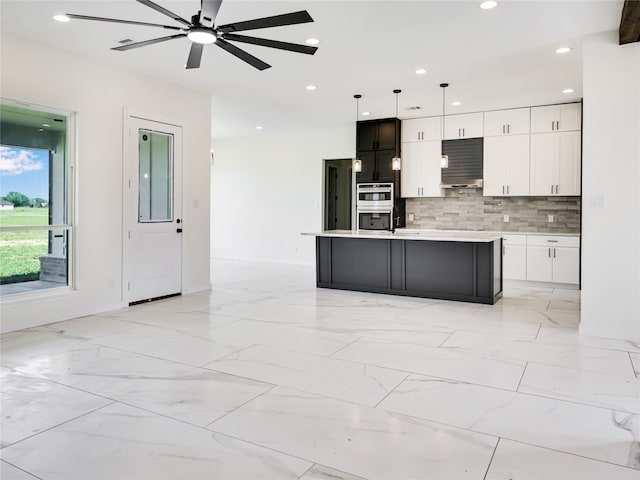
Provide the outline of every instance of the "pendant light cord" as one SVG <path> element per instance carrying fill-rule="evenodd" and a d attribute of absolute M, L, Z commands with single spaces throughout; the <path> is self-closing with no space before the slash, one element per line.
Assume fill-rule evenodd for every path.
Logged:
<path fill-rule="evenodd" d="M 442 104 L 443 128 L 443 136 L 444 138 L 445 110 L 445 89 L 450 85 L 447 83 L 441 83 L 440 86 L 442 89 Z"/>

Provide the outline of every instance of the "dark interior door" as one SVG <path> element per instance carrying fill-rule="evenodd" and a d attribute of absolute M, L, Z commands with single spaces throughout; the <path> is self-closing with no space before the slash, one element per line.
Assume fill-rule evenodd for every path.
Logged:
<path fill-rule="evenodd" d="M 325 215 L 326 213 L 326 230 L 335 230 L 338 221 L 337 204 L 338 197 L 337 194 L 337 190 L 338 170 L 335 166 L 327 165 L 326 180 L 326 202 L 327 200 Z"/>

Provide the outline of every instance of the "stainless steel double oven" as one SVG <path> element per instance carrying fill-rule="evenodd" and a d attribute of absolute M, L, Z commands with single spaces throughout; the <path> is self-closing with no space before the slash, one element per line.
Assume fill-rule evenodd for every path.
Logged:
<path fill-rule="evenodd" d="M 394 198 L 393 183 L 363 183 L 357 185 L 356 191 L 357 195 L 356 200 L 357 226 L 357 230 L 391 230 L 392 226 L 393 216 Z"/>

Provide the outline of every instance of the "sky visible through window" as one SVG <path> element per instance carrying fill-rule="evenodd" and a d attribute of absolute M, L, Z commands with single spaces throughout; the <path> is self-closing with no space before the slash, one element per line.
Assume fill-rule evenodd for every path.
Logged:
<path fill-rule="evenodd" d="M 49 199 L 49 152 L 45 150 L 12 147 L 0 145 L 0 197 L 4 197 L 11 192 L 18 192 L 32 199 L 36 198 Z"/>

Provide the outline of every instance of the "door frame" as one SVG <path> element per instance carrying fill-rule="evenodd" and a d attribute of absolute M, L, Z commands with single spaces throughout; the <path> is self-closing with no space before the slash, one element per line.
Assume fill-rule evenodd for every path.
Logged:
<path fill-rule="evenodd" d="M 322 177 L 321 188 L 322 188 L 321 197 L 322 201 L 321 206 L 320 226 L 320 231 L 324 231 L 326 226 L 326 187 L 327 189 L 326 180 L 326 175 L 328 163 L 327 162 L 339 160 L 353 162 L 353 158 L 334 158 L 332 159 L 323 159 L 322 164 L 321 179 Z M 356 173 L 352 168 L 351 179 L 351 229 L 355 231 L 356 213 Z"/>
<path fill-rule="evenodd" d="M 128 261 L 130 257 L 130 242 L 128 242 L 128 216 L 131 206 L 129 202 L 130 196 L 128 190 L 128 174 L 130 166 L 127 163 L 128 159 L 127 154 L 127 140 L 131 126 L 131 119 L 147 121 L 179 128 L 181 129 L 182 140 L 181 145 L 182 161 L 180 164 L 180 198 L 181 212 L 175 212 L 176 218 L 181 218 L 184 222 L 184 150 L 185 126 L 180 122 L 166 117 L 130 109 L 124 108 L 123 113 L 122 148 L 122 263 L 121 294 L 121 299 L 124 304 L 128 306 L 130 301 L 128 295 L 127 282 L 130 276 L 130 272 L 131 266 Z M 184 233 L 182 233 L 181 249 L 180 254 L 181 258 L 180 267 L 180 293 L 182 293 L 184 276 L 184 250 L 185 246 Z"/>

